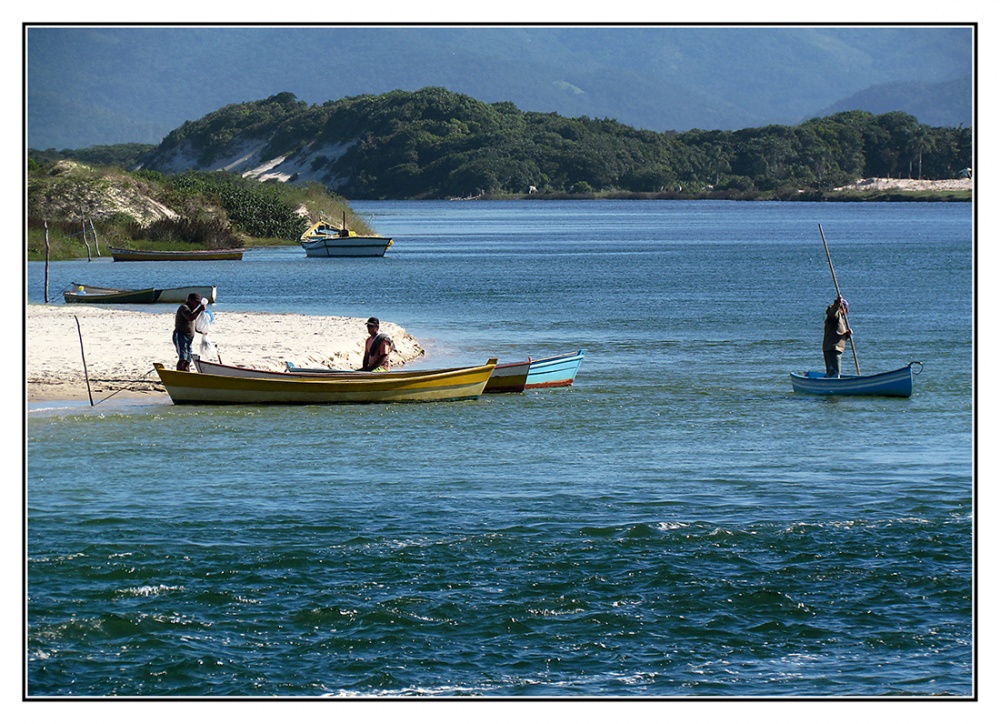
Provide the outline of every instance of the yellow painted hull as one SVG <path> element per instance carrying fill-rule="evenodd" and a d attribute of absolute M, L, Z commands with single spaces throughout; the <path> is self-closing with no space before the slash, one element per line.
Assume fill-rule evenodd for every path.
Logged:
<path fill-rule="evenodd" d="M 485 365 L 404 377 L 374 377 L 362 379 L 342 378 L 302 378 L 282 379 L 227 376 L 170 370 L 157 362 L 154 366 L 174 404 L 357 404 L 407 402 L 423 402 L 477 399 L 481 394 L 498 361 L 494 357 Z"/>

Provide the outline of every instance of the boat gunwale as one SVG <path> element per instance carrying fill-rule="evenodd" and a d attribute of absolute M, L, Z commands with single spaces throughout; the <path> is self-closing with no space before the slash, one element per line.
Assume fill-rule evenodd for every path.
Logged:
<path fill-rule="evenodd" d="M 205 365 L 210 368 L 222 368 L 226 370 L 237 371 L 241 374 L 231 374 L 199 371 L 200 374 L 215 374 L 221 377 L 241 377 L 253 379 L 277 379 L 284 380 L 307 379 L 331 380 L 340 379 L 371 380 L 390 379 L 408 379 L 433 373 L 449 373 L 469 370 L 469 367 L 414 369 L 379 372 L 356 370 L 322 370 L 318 368 L 286 368 L 286 371 L 274 370 L 263 370 L 235 365 L 230 365 L 198 359 L 195 365 Z M 261 376 L 254 376 L 256 372 Z"/>

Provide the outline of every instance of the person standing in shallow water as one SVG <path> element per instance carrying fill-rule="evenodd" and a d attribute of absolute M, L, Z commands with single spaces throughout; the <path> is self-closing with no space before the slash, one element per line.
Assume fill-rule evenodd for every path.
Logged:
<path fill-rule="evenodd" d="M 173 342 L 178 355 L 178 361 L 176 369 L 182 371 L 190 371 L 190 366 L 192 359 L 192 344 L 195 334 L 195 322 L 209 303 L 197 293 L 191 293 L 184 304 L 180 305 L 175 315 L 175 328 L 173 334 Z"/>
<path fill-rule="evenodd" d="M 363 360 L 361 371 L 373 371 L 377 372 L 390 371 L 390 354 L 393 347 L 393 340 L 389 335 L 379 332 L 380 321 L 376 318 L 372 317 L 367 320 L 366 325 L 369 337 L 365 340 Z"/>
<path fill-rule="evenodd" d="M 824 327 L 823 352 L 826 369 L 826 378 L 839 378 L 841 374 L 842 354 L 846 346 L 846 342 L 853 335 L 847 321 L 848 303 L 843 297 L 838 296 L 833 303 L 827 307 Z"/>

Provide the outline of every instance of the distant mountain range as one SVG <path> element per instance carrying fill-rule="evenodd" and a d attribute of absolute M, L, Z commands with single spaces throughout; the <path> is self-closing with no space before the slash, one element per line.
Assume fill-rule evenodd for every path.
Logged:
<path fill-rule="evenodd" d="M 870 87 L 823 109 L 819 115 L 823 116 L 843 111 L 862 109 L 877 114 L 898 110 L 913 109 L 908 111 L 926 125 L 939 127 L 958 126 L 971 127 L 972 91 L 972 77 L 939 83 L 927 83 L 908 81 L 882 84 Z M 958 109 L 967 109 L 966 114 L 958 113 Z"/>
<path fill-rule="evenodd" d="M 656 131 L 700 129 L 731 130 L 777 124 L 793 124 L 841 110 L 904 111 L 928 126 L 972 126 L 974 31 L 970 26 L 664 27 L 376 27 L 31 27 L 26 29 L 27 144 L 32 148 L 75 148 L 118 143 L 159 143 L 171 130 L 226 105 L 288 92 L 309 103 L 319 104 L 349 96 L 439 86 L 490 103 L 508 100 L 524 111 L 554 112 L 567 117 L 612 118 L 634 127 Z"/>

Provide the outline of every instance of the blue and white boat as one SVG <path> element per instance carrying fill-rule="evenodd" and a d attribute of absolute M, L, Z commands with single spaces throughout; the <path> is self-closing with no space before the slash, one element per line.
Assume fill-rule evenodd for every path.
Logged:
<path fill-rule="evenodd" d="M 585 350 L 582 349 L 574 353 L 561 355 L 538 359 L 529 359 L 530 366 L 524 389 L 532 389 L 569 386 L 573 384 L 575 377 L 584 357 Z"/>
<path fill-rule="evenodd" d="M 790 373 L 792 387 L 795 392 L 820 395 L 844 395 L 867 396 L 911 397 L 913 388 L 913 376 L 922 370 L 922 362 L 912 362 L 903 368 L 873 375 L 843 375 L 838 378 L 827 377 L 824 372 L 811 371 L 798 373 L 794 372 Z M 913 366 L 917 365 L 917 372 L 913 372 Z"/>

